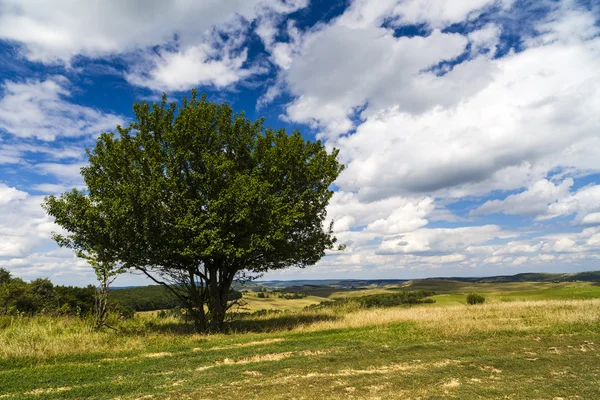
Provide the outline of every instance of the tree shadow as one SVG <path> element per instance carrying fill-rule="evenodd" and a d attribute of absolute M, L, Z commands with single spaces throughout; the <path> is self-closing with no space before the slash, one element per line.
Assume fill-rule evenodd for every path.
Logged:
<path fill-rule="evenodd" d="M 234 316 L 232 320 L 227 321 L 225 325 L 225 333 L 261 333 L 290 330 L 302 325 L 325 321 L 334 321 L 339 318 L 334 315 L 323 313 L 302 314 L 281 312 L 282 313 L 268 312 L 265 314 L 258 313 L 238 316 Z M 123 326 L 119 328 L 120 333 L 127 335 L 134 334 L 144 335 L 148 333 L 157 333 L 186 336 L 199 333 L 195 331 L 193 324 L 182 319 L 178 321 L 147 320 L 143 325 L 131 326 L 129 327 Z"/>
<path fill-rule="evenodd" d="M 246 318 L 242 318 L 228 322 L 226 330 L 230 333 L 242 333 L 246 332 L 261 333 L 286 330 L 291 330 L 299 326 L 324 321 L 334 321 L 339 318 L 330 314 L 305 314 L 284 313 L 267 317 L 255 318 L 250 317 Z"/>

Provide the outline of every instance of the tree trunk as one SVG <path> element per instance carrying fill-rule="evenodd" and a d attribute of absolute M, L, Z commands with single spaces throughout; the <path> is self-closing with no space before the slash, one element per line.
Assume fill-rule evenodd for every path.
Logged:
<path fill-rule="evenodd" d="M 94 321 L 94 331 L 99 331 L 105 324 L 108 310 L 109 280 L 108 273 L 105 269 L 102 273 L 102 278 L 100 281 L 100 286 L 96 290 L 95 298 Z"/>
<path fill-rule="evenodd" d="M 206 332 L 206 316 L 204 308 L 206 287 L 203 281 L 200 282 L 200 286 L 197 285 L 195 279 L 195 273 L 193 269 L 189 269 L 189 277 L 190 281 L 189 286 L 189 298 L 188 311 L 194 324 L 195 329 L 198 333 L 202 333 Z"/>
<path fill-rule="evenodd" d="M 209 275 L 208 292 L 210 299 L 208 303 L 210 316 L 210 331 L 215 332 L 222 332 L 224 328 L 224 322 L 227 306 L 228 297 L 232 281 L 233 275 L 224 272 L 225 268 L 221 265 L 209 269 Z"/>

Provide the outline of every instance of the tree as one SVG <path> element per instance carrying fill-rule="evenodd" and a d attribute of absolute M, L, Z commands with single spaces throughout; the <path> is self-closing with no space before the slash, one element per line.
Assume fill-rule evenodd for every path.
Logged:
<path fill-rule="evenodd" d="M 11 278 L 11 276 L 10 271 L 4 268 L 0 268 L 0 285 L 10 282 Z"/>
<path fill-rule="evenodd" d="M 52 238 L 61 246 L 73 249 L 78 257 L 86 259 L 94 270 L 99 284 L 95 292 L 93 315 L 93 328 L 97 331 L 106 325 L 106 321 L 108 314 L 108 306 L 110 285 L 119 274 L 124 272 L 123 266 L 119 265 L 116 252 L 118 247 L 117 238 L 101 208 L 97 206 L 91 198 L 83 193 L 76 190 L 62 194 L 60 198 L 49 196 L 45 201 L 43 205 L 47 212 L 55 217 L 57 223 L 70 232 L 66 235 L 55 233 Z"/>
<path fill-rule="evenodd" d="M 24 312 L 31 313 L 33 306 L 31 298 L 28 294 L 28 284 L 20 278 L 11 278 L 7 281 L 6 281 L 0 285 L 0 313 L 5 315 L 14 313 L 15 312 Z"/>
<path fill-rule="evenodd" d="M 48 278 L 37 278 L 30 282 L 30 290 L 35 308 L 35 312 L 52 311 L 57 308 L 57 299 L 54 290 L 54 286 Z"/>
<path fill-rule="evenodd" d="M 167 104 L 165 95 L 160 104 L 134 103 L 135 121 L 125 128 L 117 126 L 117 133 L 101 133 L 94 149 L 88 152 L 89 166 L 81 169 L 88 191 L 73 191 L 59 198 L 48 197 L 45 208 L 68 233 L 67 239 L 79 245 L 102 249 L 126 268 L 140 271 L 155 282 L 168 288 L 185 306 L 198 331 L 222 331 L 232 281 L 240 277 L 293 266 L 302 267 L 315 264 L 336 242 L 331 225 L 324 226 L 327 205 L 332 195 L 330 186 L 344 167 L 337 160 L 338 150 L 328 153 L 321 141 L 307 141 L 297 131 L 289 135 L 282 129 L 277 131 L 264 127 L 263 120 L 251 121 L 242 114 L 234 114 L 229 105 L 212 103 L 192 92 L 191 99 L 184 98 L 180 107 L 175 103 Z M 89 202 L 97 212 L 78 216 L 69 212 L 70 206 Z M 104 240 L 91 232 L 97 223 L 110 239 Z"/>

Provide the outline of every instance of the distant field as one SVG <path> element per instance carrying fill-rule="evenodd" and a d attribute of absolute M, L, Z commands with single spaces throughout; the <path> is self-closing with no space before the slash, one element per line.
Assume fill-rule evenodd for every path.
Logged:
<path fill-rule="evenodd" d="M 116 329 L 92 334 L 79 318 L 0 318 L 0 399 L 308 399 L 484 399 L 497 398 L 520 399 L 600 399 L 600 286 L 593 283 L 548 282 L 475 283 L 434 281 L 419 285 L 409 282 L 382 288 L 331 290 L 327 296 L 289 300 L 275 298 L 259 299 L 254 292 L 246 295 L 250 310 L 273 308 L 289 310 L 278 314 L 257 315 L 234 321 L 231 334 L 209 335 L 192 334 L 189 326 L 174 318 L 158 319 L 150 313 L 140 313 L 134 319 L 116 322 Z M 436 290 L 435 303 L 408 307 L 362 309 L 332 309 L 301 311 L 304 306 L 328 299 L 417 289 Z M 465 294 L 472 291 L 486 294 L 486 305 L 465 306 Z"/>
<path fill-rule="evenodd" d="M 262 309 L 267 309 L 272 310 L 276 309 L 284 311 L 300 311 L 305 307 L 310 305 L 319 303 L 328 299 L 324 297 L 313 296 L 309 296 L 299 299 L 286 299 L 278 298 L 273 295 L 269 298 L 260 299 L 255 293 L 250 293 L 248 294 L 244 294 L 243 299 L 246 304 L 239 311 L 244 311 L 246 310 L 250 312 L 256 311 Z"/>

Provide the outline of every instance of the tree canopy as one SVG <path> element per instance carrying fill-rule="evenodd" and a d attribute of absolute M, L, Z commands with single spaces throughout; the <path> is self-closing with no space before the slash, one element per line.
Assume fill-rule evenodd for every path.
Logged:
<path fill-rule="evenodd" d="M 89 165 L 81 170 L 88 190 L 67 192 L 58 198 L 51 196 L 46 199 L 45 208 L 69 234 L 57 237 L 59 244 L 81 251 L 93 252 L 126 268 L 140 271 L 154 281 L 168 287 L 185 305 L 199 331 L 222 329 L 231 284 L 236 277 L 295 266 L 302 267 L 315 264 L 336 242 L 331 225 L 325 227 L 326 207 L 332 195 L 330 186 L 344 167 L 337 160 L 338 150 L 328 152 L 320 141 L 306 141 L 297 130 L 289 135 L 283 130 L 265 128 L 263 118 L 252 122 L 243 113 L 235 114 L 229 105 L 210 102 L 193 91 L 190 99 L 184 98 L 180 106 L 166 101 L 166 95 L 159 104 L 134 103 L 135 121 L 125 128 L 118 126 L 115 133 L 101 133 L 94 149 L 88 151 Z"/>

